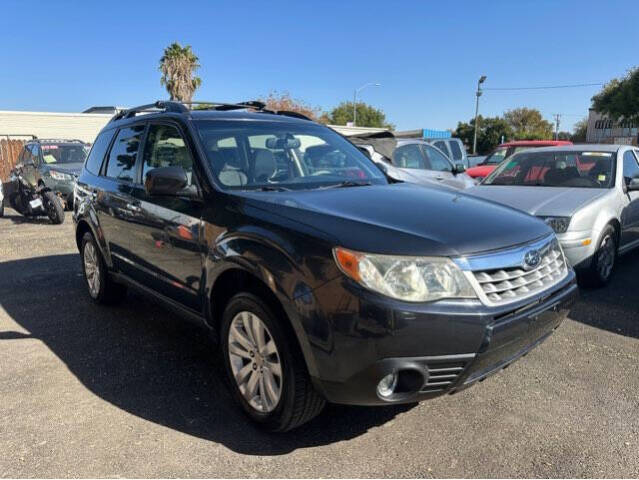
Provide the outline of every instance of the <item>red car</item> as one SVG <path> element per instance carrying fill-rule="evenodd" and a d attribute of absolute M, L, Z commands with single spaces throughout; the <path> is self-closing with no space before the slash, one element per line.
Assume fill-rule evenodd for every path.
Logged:
<path fill-rule="evenodd" d="M 505 159 L 513 154 L 526 149 L 542 147 L 557 146 L 572 145 L 571 141 L 547 140 L 523 140 L 504 143 L 500 145 L 489 155 L 485 158 L 483 162 L 474 167 L 467 169 L 466 173 L 473 178 L 480 180 L 489 175 L 496 167 L 500 163 Z"/>

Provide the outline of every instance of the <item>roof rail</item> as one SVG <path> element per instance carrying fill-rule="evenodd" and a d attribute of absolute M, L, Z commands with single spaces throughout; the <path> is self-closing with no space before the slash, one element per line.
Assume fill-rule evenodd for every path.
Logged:
<path fill-rule="evenodd" d="M 213 110 L 224 111 L 244 109 L 249 109 L 264 113 L 288 116 L 308 120 L 312 119 L 300 113 L 296 112 L 280 110 L 281 111 L 267 109 L 265 103 L 253 100 L 235 103 L 231 103 L 210 101 L 190 101 L 186 102 L 172 101 L 157 101 L 153 103 L 127 109 L 115 114 L 110 121 L 110 122 L 133 117 L 138 113 L 146 112 L 150 113 L 163 111 L 167 112 L 184 113 L 194 110 L 193 106 L 197 106 L 196 110 Z"/>
<path fill-rule="evenodd" d="M 35 137 L 32 141 L 34 141 L 40 143 L 81 143 L 83 144 L 87 142 L 85 142 L 79 139 L 75 139 L 53 138 L 39 138 Z"/>

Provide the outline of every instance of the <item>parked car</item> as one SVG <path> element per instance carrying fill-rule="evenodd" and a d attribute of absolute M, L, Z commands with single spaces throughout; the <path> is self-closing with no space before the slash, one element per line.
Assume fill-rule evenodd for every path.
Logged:
<path fill-rule="evenodd" d="M 480 163 L 476 166 L 467 169 L 467 174 L 479 181 L 483 180 L 486 177 L 505 159 L 516 153 L 527 149 L 554 146 L 572 145 L 571 141 L 539 140 L 527 140 L 523 141 L 516 141 L 504 143 L 500 145 Z"/>
<path fill-rule="evenodd" d="M 464 144 L 460 139 L 452 137 L 448 138 L 426 138 L 423 140 L 436 147 L 444 153 L 446 154 L 453 164 L 463 164 L 466 169 L 470 167 L 469 161 Z"/>
<path fill-rule="evenodd" d="M 475 185 L 474 181 L 465 174 L 465 167 L 461 162 L 454 165 L 445 153 L 425 141 L 417 139 L 396 139 L 389 131 L 362 136 L 352 136 L 347 138 L 359 147 L 367 150 L 368 156 L 382 168 L 388 175 L 397 180 L 429 186 L 438 185 L 456 189 L 464 189 Z"/>
<path fill-rule="evenodd" d="M 201 109 L 191 110 L 181 103 L 159 102 L 118 113 L 99 133 L 77 183 L 74 210 L 77 242 L 90 298 L 101 304 L 123 299 L 127 287 L 135 287 L 209 329 L 218 342 L 232 395 L 252 419 L 270 430 L 289 430 L 318 415 L 326 401 L 358 405 L 384 405 L 413 402 L 464 389 L 509 365 L 548 337 L 565 317 L 577 292 L 574 272 L 566 263 L 552 228 L 524 213 L 443 188 L 429 189 L 389 179 L 374 163 L 337 132 L 292 113 L 267 111 L 258 101 L 236 105 L 208 103 Z M 502 277 L 518 273 L 522 286 L 506 286 Z"/>
<path fill-rule="evenodd" d="M 55 139 L 39 139 L 35 138 L 26 142 L 17 161 L 23 165 L 24 172 L 38 178 L 38 182 L 52 191 L 60 194 L 66 207 L 70 209 L 73 203 L 73 188 L 75 179 L 80 172 L 88 151 L 87 144 L 79 140 Z"/>
<path fill-rule="evenodd" d="M 610 145 L 577 145 L 530 150 L 515 155 L 500 165 L 481 185 L 470 190 L 471 194 L 516 208 L 537 216 L 544 220 L 555 230 L 567 258 L 587 282 L 599 285 L 607 283 L 610 279 L 617 256 L 639 246 L 639 148 L 630 146 Z"/>

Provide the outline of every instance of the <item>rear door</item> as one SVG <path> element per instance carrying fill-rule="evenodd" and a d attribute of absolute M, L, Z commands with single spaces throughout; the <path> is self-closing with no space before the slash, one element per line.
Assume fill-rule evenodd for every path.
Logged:
<path fill-rule="evenodd" d="M 639 191 L 627 191 L 625 200 L 626 204 L 622 211 L 621 217 L 622 231 L 620 247 L 629 246 L 632 244 L 639 242 Z M 623 182 L 627 185 L 633 178 L 639 178 L 639 157 L 635 155 L 639 152 L 628 149 L 623 153 Z"/>
<path fill-rule="evenodd" d="M 199 186 L 194 167 L 194 153 L 182 128 L 176 123 L 169 121 L 150 122 L 141 160 L 138 179 L 132 187 L 133 207 L 135 211 L 135 219 L 129 226 L 131 241 L 130 245 L 134 279 L 161 294 L 191 309 L 199 312 L 202 308 L 199 294 L 202 276 L 201 219 L 204 204 L 199 194 Z M 189 186 L 179 195 L 150 195 L 144 185 L 148 172 L 156 168 L 178 166 L 184 169 L 189 179 Z"/>
<path fill-rule="evenodd" d="M 116 269 L 124 273 L 130 274 L 132 261 L 130 250 L 131 231 L 129 224 L 137 220 L 131 192 L 136 173 L 136 164 L 145 129 L 145 124 L 141 123 L 119 129 L 115 136 L 105 162 L 101 170 L 99 185 L 94 204 L 99 222 Z"/>

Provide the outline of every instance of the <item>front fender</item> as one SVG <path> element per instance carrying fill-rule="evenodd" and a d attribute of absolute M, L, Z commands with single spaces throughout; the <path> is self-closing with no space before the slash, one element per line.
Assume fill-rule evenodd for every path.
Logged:
<path fill-rule="evenodd" d="M 109 248 L 97 215 L 93 206 L 86 195 L 82 195 L 75 199 L 76 204 L 74 210 L 73 219 L 76 224 L 76 237 L 79 249 L 81 240 L 78 236 L 80 229 L 87 228 L 92 234 L 96 241 L 98 247 L 106 264 L 109 269 L 113 269 L 113 263 Z"/>

